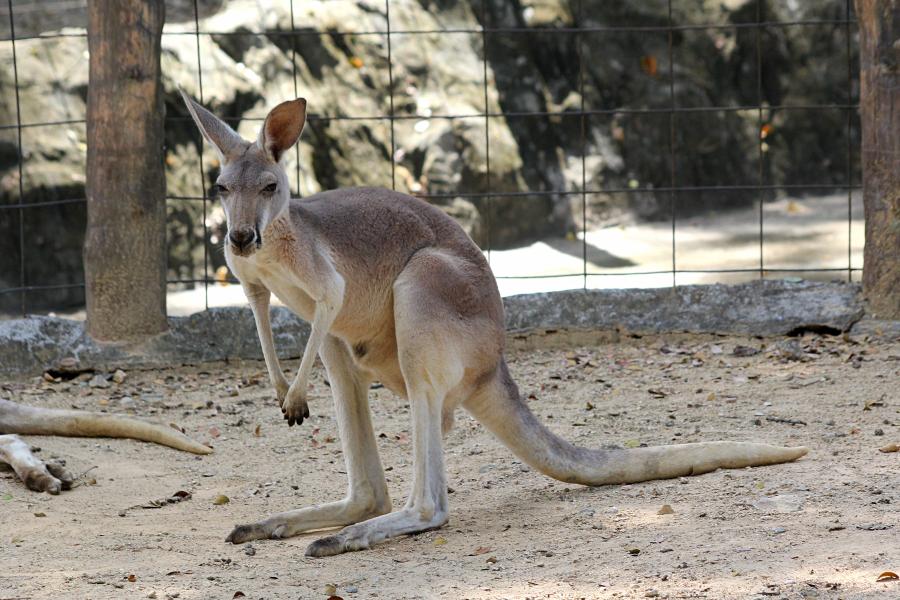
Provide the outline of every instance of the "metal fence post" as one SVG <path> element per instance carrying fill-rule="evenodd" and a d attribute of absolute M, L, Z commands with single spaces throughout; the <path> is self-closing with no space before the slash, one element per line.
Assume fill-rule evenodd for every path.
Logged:
<path fill-rule="evenodd" d="M 165 8 L 163 0 L 91 0 L 88 4 L 89 82 L 87 120 L 87 196 L 88 216 L 84 255 L 88 331 L 95 339 L 113 341 L 156 334 L 166 330 L 166 264 L 164 138 L 164 110 L 160 73 L 160 50 Z"/>
<path fill-rule="evenodd" d="M 872 313 L 879 318 L 900 319 L 900 0 L 856 0 L 856 10 L 859 23 L 861 72 L 860 107 L 862 127 L 862 147 L 863 193 L 865 213 L 865 240 L 863 282 Z"/>

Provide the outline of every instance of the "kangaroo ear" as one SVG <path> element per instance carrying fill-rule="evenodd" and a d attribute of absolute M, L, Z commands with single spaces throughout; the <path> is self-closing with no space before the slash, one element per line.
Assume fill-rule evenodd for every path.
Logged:
<path fill-rule="evenodd" d="M 298 140 L 305 124 L 307 103 L 305 99 L 299 98 L 294 100 L 281 103 L 269 113 L 259 134 L 258 143 L 272 162 L 279 162 L 285 151 L 294 146 Z"/>
<path fill-rule="evenodd" d="M 189 97 L 185 91 L 180 89 L 184 101 L 194 121 L 205 138 L 216 150 L 222 164 L 238 156 L 246 142 L 228 125 L 198 103 Z"/>

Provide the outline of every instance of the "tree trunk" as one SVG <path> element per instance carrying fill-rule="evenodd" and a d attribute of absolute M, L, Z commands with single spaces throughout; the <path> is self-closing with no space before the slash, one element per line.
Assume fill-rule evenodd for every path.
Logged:
<path fill-rule="evenodd" d="M 84 256 L 88 333 L 97 340 L 116 341 L 156 334 L 166 330 L 166 258 L 164 144 L 164 109 L 160 79 L 160 48 L 165 9 L 163 0 L 90 0 L 88 4 L 89 81 L 87 115 L 87 202 L 88 214 Z"/>
<path fill-rule="evenodd" d="M 861 67 L 861 99 L 863 191 L 865 214 L 864 288 L 873 317 L 900 320 L 900 0 L 856 0 L 856 11 L 859 23 Z"/>

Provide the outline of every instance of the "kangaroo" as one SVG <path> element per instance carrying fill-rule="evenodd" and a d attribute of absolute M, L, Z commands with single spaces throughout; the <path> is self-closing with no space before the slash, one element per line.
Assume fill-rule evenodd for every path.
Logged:
<path fill-rule="evenodd" d="M 0 462 L 9 465 L 30 490 L 58 495 L 61 490 L 70 488 L 75 478 L 60 461 L 41 461 L 33 455 L 30 447 L 15 434 L 32 435 L 53 435 L 75 437 L 106 437 L 127 438 L 151 442 L 198 454 L 209 454 L 212 449 L 197 442 L 171 427 L 142 421 L 130 417 L 82 411 L 28 407 L 0 398 Z"/>
<path fill-rule="evenodd" d="M 267 116 L 255 142 L 247 141 L 182 91 L 187 108 L 202 133 L 219 155 L 221 167 L 214 189 L 225 210 L 228 232 L 224 247 L 226 262 L 242 285 L 255 320 L 266 366 L 285 420 L 291 427 L 309 417 L 307 387 L 315 356 L 320 355 L 330 382 L 349 483 L 345 499 L 276 514 L 258 522 L 235 527 L 225 540 L 236 544 L 264 538 L 277 539 L 326 528 L 344 528 L 307 546 L 307 556 L 322 557 L 365 548 L 393 537 L 438 528 L 448 522 L 448 493 L 441 437 L 452 428 L 454 410 L 462 406 L 526 463 L 554 479 L 591 486 L 630 483 L 791 461 L 806 454 L 806 447 L 787 448 L 758 443 L 713 442 L 629 449 L 591 450 L 572 445 L 549 431 L 525 405 L 504 361 L 504 311 L 496 282 L 482 252 L 451 217 L 420 199 L 385 189 L 359 188 L 322 192 L 301 200 L 291 199 L 282 157 L 300 138 L 306 118 L 307 101 L 301 98 L 280 103 Z M 374 379 L 409 402 L 412 421 L 413 482 L 405 507 L 393 512 L 369 414 L 367 390 Z M 268 310 L 272 293 L 312 326 L 296 376 L 290 384 L 283 375 L 274 346 Z"/>

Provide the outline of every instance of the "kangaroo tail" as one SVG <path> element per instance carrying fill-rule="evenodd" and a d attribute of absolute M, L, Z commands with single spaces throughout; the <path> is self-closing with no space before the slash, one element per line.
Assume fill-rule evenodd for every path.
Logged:
<path fill-rule="evenodd" d="M 29 407 L 0 399 L 0 433 L 7 433 L 39 435 L 53 435 L 75 437 L 106 437 L 125 438 L 151 442 L 197 454 L 210 454 L 212 449 L 195 441 L 172 427 L 143 421 L 131 417 L 80 411 Z"/>
<path fill-rule="evenodd" d="M 562 481 L 590 486 L 632 483 L 706 473 L 721 468 L 739 468 L 774 464 L 793 461 L 805 455 L 808 450 L 804 447 L 782 447 L 759 443 L 733 442 L 722 441 L 627 449 L 597 450 L 578 447 L 562 439 L 547 429 L 526 406 L 502 358 L 496 375 L 483 389 L 464 404 L 477 420 L 493 433 L 523 461 L 546 475 Z"/>

